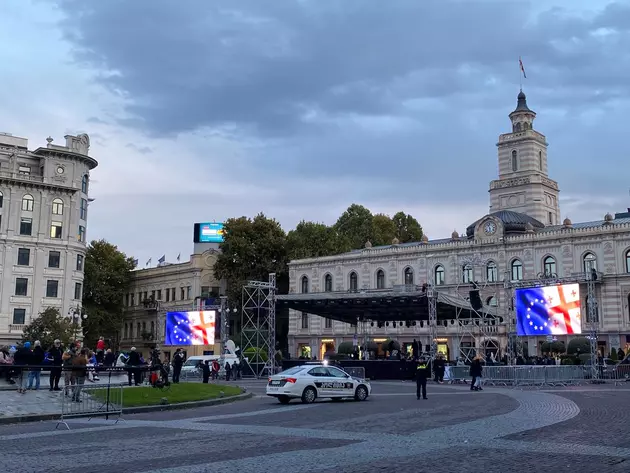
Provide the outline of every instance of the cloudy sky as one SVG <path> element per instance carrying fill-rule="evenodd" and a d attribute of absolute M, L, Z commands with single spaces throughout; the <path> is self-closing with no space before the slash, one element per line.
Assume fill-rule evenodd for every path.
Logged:
<path fill-rule="evenodd" d="M 353 201 L 389 215 L 401 209 L 416 216 L 431 239 L 451 235 L 488 211 L 488 182 L 497 176 L 496 143 L 499 134 L 510 131 L 508 113 L 515 107 L 519 84 L 518 56 L 522 56 L 528 76 L 523 85 L 530 107 L 539 113 L 535 127 L 548 136 L 550 176 L 560 182 L 562 214 L 575 221 L 595 219 L 630 206 L 627 133 L 630 80 L 630 2 L 597 0 L 211 0 L 2 0 L 0 19 L 0 130 L 29 138 L 31 149 L 43 145 L 50 134 L 60 145 L 64 134 L 86 132 L 92 137 L 91 154 L 101 162 L 94 172 L 88 238 L 106 238 L 142 262 L 165 254 L 172 262 L 180 251 L 185 259 L 192 251 L 192 224 L 263 212 L 278 219 L 288 231 L 301 219 L 331 223 Z"/>

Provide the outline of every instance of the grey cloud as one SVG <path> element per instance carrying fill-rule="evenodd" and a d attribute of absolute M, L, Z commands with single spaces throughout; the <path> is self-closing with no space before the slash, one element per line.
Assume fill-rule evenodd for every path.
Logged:
<path fill-rule="evenodd" d="M 133 143 L 127 143 L 126 147 L 134 150 L 140 153 L 141 154 L 149 154 L 153 152 L 153 149 L 147 146 L 139 146 Z"/>
<path fill-rule="evenodd" d="M 87 120 L 88 123 L 93 124 L 101 124 L 106 125 L 109 123 L 97 117 L 89 117 Z"/>

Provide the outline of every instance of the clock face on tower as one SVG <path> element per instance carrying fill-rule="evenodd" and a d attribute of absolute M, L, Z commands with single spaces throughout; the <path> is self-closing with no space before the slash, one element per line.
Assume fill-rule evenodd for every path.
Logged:
<path fill-rule="evenodd" d="M 496 232 L 497 228 L 496 224 L 494 222 L 490 221 L 484 224 L 484 230 L 487 235 L 492 235 Z"/>

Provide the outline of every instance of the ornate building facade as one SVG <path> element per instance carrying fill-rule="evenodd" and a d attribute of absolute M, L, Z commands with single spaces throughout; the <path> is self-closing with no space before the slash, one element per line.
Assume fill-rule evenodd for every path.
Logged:
<path fill-rule="evenodd" d="M 63 316 L 79 317 L 83 290 L 84 264 L 87 241 L 87 225 L 90 171 L 98 165 L 97 161 L 88 155 L 90 144 L 88 135 L 65 136 L 65 145 L 54 145 L 52 137 L 47 139 L 48 144 L 33 151 L 28 149 L 28 140 L 4 133 L 0 133 L 0 274 L 0 344 L 13 344 L 21 339 L 24 327 L 41 312 L 49 307 L 57 308 Z"/>
<path fill-rule="evenodd" d="M 450 238 L 430 240 L 425 236 L 421 242 L 374 247 L 367 241 L 365 248 L 334 256 L 293 261 L 289 265 L 291 293 L 378 290 L 430 282 L 438 289 L 466 299 L 473 281 L 480 283 L 483 303 L 495 308 L 497 313 L 505 313 L 504 321 L 510 319 L 511 297 L 504 289 L 504 278 L 514 285 L 551 276 L 557 279 L 570 278 L 596 270 L 599 276 L 596 291 L 598 310 L 598 343 L 602 352 L 608 354 L 611 348 L 630 346 L 630 210 L 613 215 L 607 212 L 602 220 L 573 224 L 568 218 L 561 222 L 558 184 L 547 175 L 547 143 L 544 135 L 534 129 L 535 112 L 529 109 L 523 91 L 518 96 L 516 109 L 510 114 L 511 132 L 500 135 L 498 145 L 499 177 L 490 183 L 490 213 L 472 223 L 463 236 L 454 232 Z M 320 357 L 324 351 L 353 339 L 356 328 L 350 325 L 291 310 L 289 317 L 289 348 L 292 356 L 308 355 Z M 390 338 L 405 344 L 417 339 L 429 345 L 429 329 L 421 324 L 409 327 L 400 324 L 380 327 L 372 323 L 367 329 L 370 338 L 376 342 Z M 484 349 L 474 337 L 462 337 L 460 327 L 453 320 L 438 327 L 438 348 L 452 359 L 459 356 L 462 342 L 470 348 Z M 492 340 L 483 341 L 503 353 L 506 348 L 508 329 L 507 322 L 492 328 Z M 537 354 L 544 337 L 527 337 L 526 350 L 531 355 Z M 583 313 L 586 313 L 586 290 L 584 283 L 581 292 Z"/>

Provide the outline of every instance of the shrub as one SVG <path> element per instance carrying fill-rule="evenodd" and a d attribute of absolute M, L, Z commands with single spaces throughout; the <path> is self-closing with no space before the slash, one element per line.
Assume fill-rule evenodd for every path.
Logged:
<path fill-rule="evenodd" d="M 350 354 L 354 353 L 354 347 L 353 342 L 347 341 L 343 342 L 341 342 L 337 348 L 337 353 L 340 354 Z"/>
<path fill-rule="evenodd" d="M 384 352 L 390 352 L 394 350 L 400 350 L 400 344 L 398 341 L 391 339 L 387 338 L 381 345 L 381 350 Z"/>
<path fill-rule="evenodd" d="M 560 355 L 561 365 L 575 365 L 575 356 L 573 355 Z"/>
<path fill-rule="evenodd" d="M 556 353 L 561 354 L 566 352 L 566 348 L 564 342 L 560 341 L 555 341 L 553 342 L 545 342 L 541 344 L 541 351 L 544 353 Z"/>
<path fill-rule="evenodd" d="M 266 351 L 256 347 L 250 347 L 243 351 L 243 355 L 245 357 L 249 359 L 249 363 L 264 363 L 268 361 L 268 355 Z"/>
<path fill-rule="evenodd" d="M 570 340 L 567 350 L 567 354 L 573 355 L 579 352 L 581 354 L 590 353 L 590 341 L 585 337 L 577 337 Z"/>
<path fill-rule="evenodd" d="M 618 361 L 617 351 L 615 348 L 611 348 L 610 357 L 611 360 L 616 362 L 617 361 Z"/>

